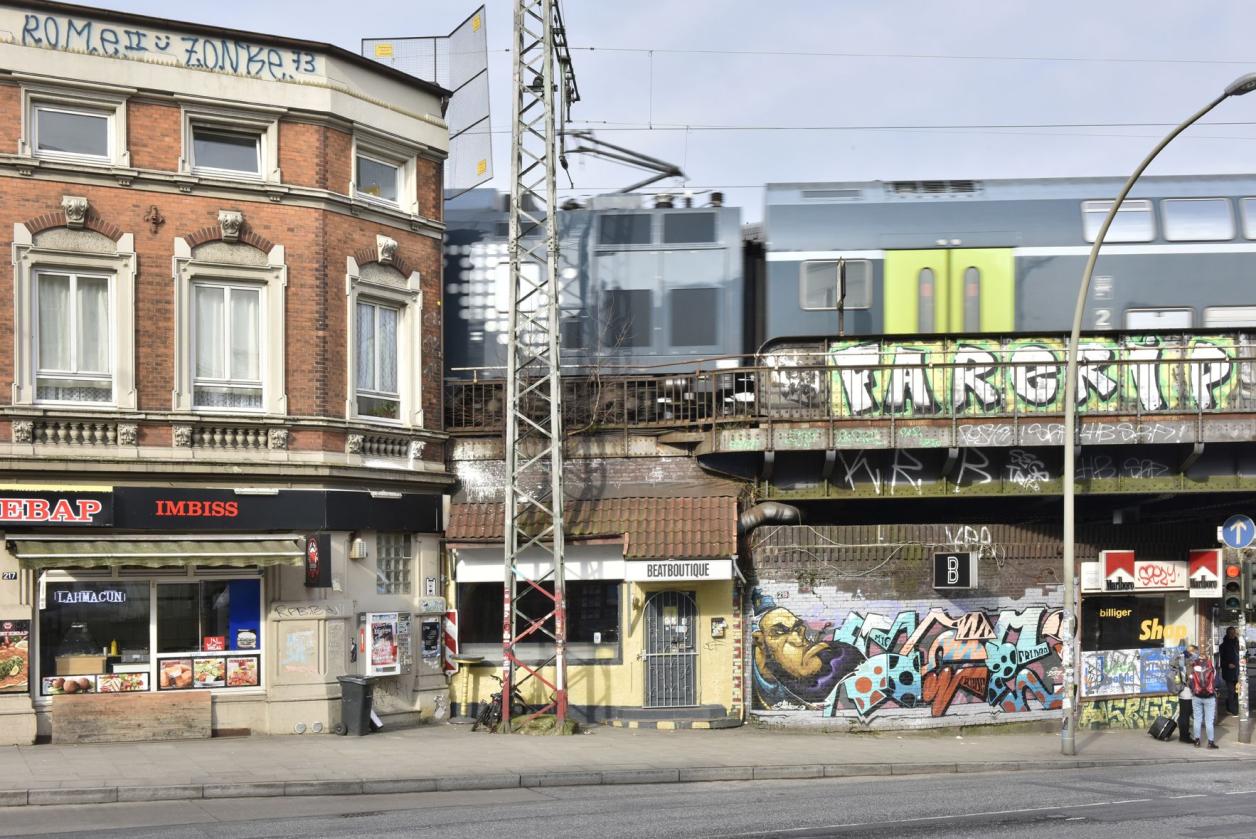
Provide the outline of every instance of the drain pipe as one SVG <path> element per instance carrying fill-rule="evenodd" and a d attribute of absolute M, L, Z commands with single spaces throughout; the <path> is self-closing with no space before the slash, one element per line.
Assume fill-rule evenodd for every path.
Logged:
<path fill-rule="evenodd" d="M 741 514 L 738 520 L 738 535 L 743 538 L 748 536 L 752 531 L 765 524 L 796 524 L 800 522 L 801 516 L 799 509 L 793 506 L 773 501 L 758 503 Z M 738 568 L 742 592 L 742 613 L 739 617 L 743 628 L 743 701 L 741 705 L 741 716 L 743 724 L 748 718 L 750 702 L 745 700 L 753 698 L 753 690 L 750 686 L 752 680 L 747 676 L 754 664 L 750 660 L 752 653 L 749 634 L 750 616 L 748 587 Z M 733 567 L 737 568 L 736 560 Z"/>

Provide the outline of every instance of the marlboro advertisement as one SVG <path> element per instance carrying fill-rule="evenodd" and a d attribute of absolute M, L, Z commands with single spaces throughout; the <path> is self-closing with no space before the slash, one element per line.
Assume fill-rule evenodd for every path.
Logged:
<path fill-rule="evenodd" d="M 367 676 L 397 675 L 400 671 L 400 659 L 398 627 L 398 613 L 367 613 L 366 639 L 369 645 L 367 664 Z"/>
<path fill-rule="evenodd" d="M 305 540 L 304 560 L 305 572 L 305 587 L 328 588 L 332 587 L 330 534 L 326 533 L 308 535 Z"/>

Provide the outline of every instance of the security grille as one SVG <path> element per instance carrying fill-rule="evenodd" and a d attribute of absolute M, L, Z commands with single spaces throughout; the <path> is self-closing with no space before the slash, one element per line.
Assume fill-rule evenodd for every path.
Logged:
<path fill-rule="evenodd" d="M 645 613 L 645 706 L 653 708 L 671 708 L 697 706 L 697 609 L 692 593 L 670 591 L 653 593 L 647 601 Z"/>

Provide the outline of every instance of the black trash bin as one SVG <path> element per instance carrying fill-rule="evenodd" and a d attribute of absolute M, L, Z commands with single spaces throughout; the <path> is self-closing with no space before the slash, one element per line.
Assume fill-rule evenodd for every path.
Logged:
<path fill-rule="evenodd" d="M 342 691 L 342 724 L 347 734 L 355 736 L 367 735 L 371 730 L 371 717 L 373 705 L 373 681 L 366 677 L 355 675 L 342 675 L 337 678 Z"/>

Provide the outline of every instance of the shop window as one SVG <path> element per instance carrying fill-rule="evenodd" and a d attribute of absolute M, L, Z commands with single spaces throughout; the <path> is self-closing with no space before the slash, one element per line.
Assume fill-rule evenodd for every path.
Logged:
<path fill-rule="evenodd" d="M 358 416 L 396 420 L 400 417 L 400 403 L 397 342 L 400 312 L 398 308 L 360 299 L 357 303 L 356 314 L 357 411 Z"/>
<path fill-rule="evenodd" d="M 261 686 L 261 580 L 253 578 L 172 581 L 153 579 L 144 581 L 94 580 L 90 581 L 44 580 L 39 635 L 40 693 L 44 696 L 72 693 L 255 687 Z"/>
<path fill-rule="evenodd" d="M 195 283 L 193 287 L 193 344 L 194 360 L 193 403 L 197 407 L 255 411 L 263 409 L 262 352 L 264 345 L 261 334 L 264 323 L 262 289 L 258 287 Z"/>
<path fill-rule="evenodd" d="M 589 663 L 620 658 L 620 581 L 567 581 L 568 652 L 572 663 Z M 501 661 L 503 584 L 498 582 L 461 583 L 457 586 L 460 649 L 467 654 L 485 656 L 486 660 Z M 525 618 L 538 619 L 553 607 L 550 600 L 521 584 L 517 604 L 524 616 L 516 620 L 517 631 L 528 625 Z M 545 642 L 525 642 L 518 649 L 531 660 L 545 660 L 553 646 Z M 542 625 L 546 632 L 554 632 L 551 618 Z M 552 583 L 540 583 L 543 589 L 552 593 Z"/>
<path fill-rule="evenodd" d="M 377 594 L 411 595 L 413 586 L 413 559 L 410 534 L 405 533 L 379 533 L 377 537 Z"/>
<path fill-rule="evenodd" d="M 113 370 L 111 344 L 111 277 L 72 273 L 37 272 L 35 280 L 36 314 L 35 367 L 36 400 L 43 402 L 113 403 Z"/>
<path fill-rule="evenodd" d="M 800 287 L 801 307 L 806 310 L 835 310 L 839 297 L 839 265 L 837 260 L 805 261 L 801 270 Z M 845 309 L 868 309 L 871 304 L 871 266 L 868 260 L 846 260 L 846 288 Z"/>

